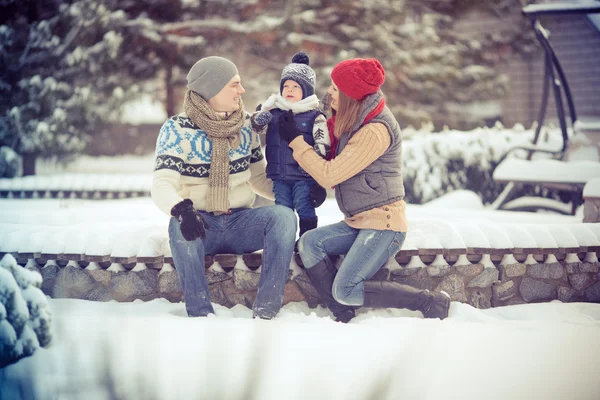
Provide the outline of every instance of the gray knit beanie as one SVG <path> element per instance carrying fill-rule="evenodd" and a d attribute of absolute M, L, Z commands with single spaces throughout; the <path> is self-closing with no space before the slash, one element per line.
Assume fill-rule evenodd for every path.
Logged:
<path fill-rule="evenodd" d="M 298 52 L 292 57 L 292 62 L 284 67 L 282 72 L 280 84 L 280 95 L 282 92 L 285 81 L 289 80 L 293 80 L 301 86 L 303 93 L 303 99 L 312 95 L 315 93 L 315 87 L 316 75 L 313 69 L 309 65 L 309 58 L 307 54 L 303 52 Z"/>
<path fill-rule="evenodd" d="M 199 94 L 206 101 L 218 94 L 233 77 L 238 74 L 238 70 L 235 64 L 229 60 L 218 56 L 210 56 L 201 59 L 194 64 L 187 75 L 187 88 Z"/>

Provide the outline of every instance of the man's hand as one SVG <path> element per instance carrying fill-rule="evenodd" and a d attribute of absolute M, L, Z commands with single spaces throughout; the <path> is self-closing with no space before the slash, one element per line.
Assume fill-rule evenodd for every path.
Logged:
<path fill-rule="evenodd" d="M 278 121 L 279 133 L 282 139 L 286 140 L 288 143 L 295 139 L 297 136 L 301 136 L 297 129 L 292 109 L 287 111 L 289 112 L 281 114 Z"/>
<path fill-rule="evenodd" d="M 185 199 L 174 206 L 171 210 L 171 215 L 179 219 L 180 223 L 180 229 L 183 236 L 187 241 L 193 241 L 200 237 L 203 241 L 206 237 L 206 234 L 204 224 L 201 217 L 197 213 L 193 206 L 193 202 L 189 199 Z"/>
<path fill-rule="evenodd" d="M 319 185 L 320 184 L 315 183 L 312 187 L 310 192 L 310 196 L 313 206 L 316 208 L 322 205 L 326 199 L 327 198 L 327 194 L 326 189 Z"/>

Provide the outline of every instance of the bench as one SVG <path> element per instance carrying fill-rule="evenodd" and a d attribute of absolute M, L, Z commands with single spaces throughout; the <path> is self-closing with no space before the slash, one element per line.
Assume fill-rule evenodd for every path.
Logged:
<path fill-rule="evenodd" d="M 506 159 L 494 169 L 493 178 L 498 183 L 512 184 L 511 188 L 515 190 L 519 185 L 540 185 L 547 188 L 569 192 L 572 196 L 570 205 L 556 200 L 537 197 L 523 196 L 510 200 L 509 196 L 510 192 L 504 192 L 503 196 L 499 196 L 492 208 L 498 209 L 520 211 L 535 211 L 541 209 L 574 215 L 585 185 L 589 181 L 595 178 L 600 178 L 600 163 L 592 161 L 563 161 L 552 159 L 526 160 L 513 158 Z"/>
<path fill-rule="evenodd" d="M 548 31 L 542 26 L 541 19 L 549 15 L 556 16 L 578 14 L 586 15 L 600 13 L 600 2 L 558 2 L 547 4 L 532 4 L 523 8 L 523 13 L 529 20 L 535 35 L 544 52 L 544 83 L 536 130 L 531 145 L 518 147 L 508 151 L 500 161 L 493 174 L 494 180 L 507 184 L 503 191 L 490 207 L 493 209 L 524 210 L 530 211 L 540 209 L 551 210 L 561 213 L 574 215 L 581 200 L 583 187 L 587 180 L 598 177 L 600 157 L 600 120 L 590 119 L 586 120 L 578 118 L 573 99 L 565 73 L 549 39 Z M 562 140 L 561 149 L 548 149 L 540 145 L 539 140 L 544 121 L 551 89 L 553 93 Z M 569 194 L 571 207 L 567 207 L 559 201 L 521 196 L 523 187 L 531 185 L 564 191 Z M 514 160 L 509 157 L 516 149 L 526 154 L 525 160 Z M 577 165 L 560 162 L 578 161 L 589 160 L 591 164 L 584 165 L 582 170 L 578 170 Z M 563 99 L 563 94 L 566 101 L 571 124 L 572 136 L 569 132 Z M 532 161 L 537 158 L 548 158 L 559 161 L 553 162 Z"/>

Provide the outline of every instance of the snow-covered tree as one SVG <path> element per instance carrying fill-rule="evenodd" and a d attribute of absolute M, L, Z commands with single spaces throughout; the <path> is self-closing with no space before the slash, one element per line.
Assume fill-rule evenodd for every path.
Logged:
<path fill-rule="evenodd" d="M 500 98 L 507 89 L 507 78 L 493 67 L 499 59 L 488 56 L 496 53 L 497 44 L 509 44 L 514 53 L 529 50 L 525 43 L 532 43 L 530 29 L 525 22 L 519 27 L 510 27 L 501 35 L 491 36 L 479 41 L 459 35 L 454 28 L 455 21 L 468 10 L 477 7 L 481 13 L 501 15 L 509 8 L 519 11 L 522 6 L 519 0 L 489 0 L 479 1 L 457 0 L 408 0 L 404 1 L 386 0 L 367 1 L 349 0 L 328 1 L 324 0 L 297 0 L 290 14 L 289 21 L 280 28 L 268 47 L 264 45 L 266 35 L 247 35 L 251 45 L 249 51 L 263 58 L 263 67 L 275 64 L 287 63 L 296 50 L 306 50 L 311 54 L 322 93 L 328 85 L 330 68 L 337 62 L 350 57 L 377 57 L 386 68 L 387 76 L 384 91 L 388 97 L 388 103 L 403 125 L 412 124 L 418 126 L 425 121 L 433 121 L 440 129 L 453 111 L 466 104 Z M 273 15 L 282 15 L 271 10 L 282 10 L 289 2 L 273 0 L 261 12 Z M 475 126 L 482 121 L 472 121 Z M 272 78 L 277 82 L 275 72 Z"/>
<path fill-rule="evenodd" d="M 138 92 L 137 86 L 120 69 L 119 51 L 122 41 L 123 12 L 108 10 L 102 1 L 86 0 L 60 2 L 51 0 L 41 2 L 4 0 L 0 4 L 0 127 L 0 143 L 9 146 L 25 157 L 25 173 L 32 173 L 32 158 L 39 156 L 66 156 L 81 151 L 89 140 L 90 135 L 104 123 L 117 115 L 121 104 Z"/>
<path fill-rule="evenodd" d="M 0 146 L 9 146 L 24 158 L 25 174 L 31 173 L 33 156 L 66 156 L 82 151 L 93 134 L 101 131 L 105 123 L 117 120 L 124 104 L 144 93 L 163 100 L 169 116 L 179 111 L 186 74 L 192 64 L 203 56 L 216 54 L 232 58 L 238 66 L 248 93 L 244 98 L 250 108 L 277 88 L 281 69 L 298 49 L 308 52 L 317 74 L 317 93 L 325 93 L 331 67 L 341 60 L 352 57 L 378 57 L 386 67 L 387 79 L 384 88 L 390 105 L 404 126 L 430 120 L 441 126 L 456 108 L 469 103 L 500 97 L 506 88 L 506 79 L 494 69 L 494 49 L 498 44 L 515 46 L 527 27 L 481 41 L 461 37 L 453 30 L 454 22 L 463 11 L 476 6 L 499 15 L 508 7 L 521 7 L 519 0 L 404 0 L 335 0 L 144 0 L 0 0 Z"/>
<path fill-rule="evenodd" d="M 0 369 L 23 358 L 32 355 L 37 348 L 48 346 L 52 339 L 51 316 L 47 300 L 41 289 L 42 278 L 39 273 L 19 266 L 12 255 L 7 254 L 0 261 Z"/>
<path fill-rule="evenodd" d="M 219 11 L 202 8 L 203 21 L 193 20 L 173 24 L 189 35 L 200 34 L 206 39 L 206 50 L 235 58 L 242 72 L 248 92 L 244 99 L 257 102 L 278 88 L 278 77 L 282 68 L 296 51 L 305 50 L 311 57 L 311 64 L 317 73 L 317 91 L 323 94 L 329 83 L 329 71 L 338 61 L 353 57 L 377 57 L 388 71 L 384 89 L 390 106 L 404 126 L 408 124 L 419 126 L 424 122 L 433 121 L 440 129 L 458 109 L 465 105 L 499 98 L 504 95 L 508 85 L 507 77 L 499 73 L 494 67 L 504 54 L 528 52 L 535 48 L 531 30 L 524 20 L 522 25 L 508 27 L 500 34 L 487 36 L 479 40 L 460 35 L 455 28 L 455 22 L 467 11 L 477 9 L 482 13 L 500 17 L 510 11 L 520 10 L 523 4 L 518 0 L 407 0 L 403 1 L 387 0 L 362 1 L 356 0 L 270 0 L 231 1 Z M 189 2 L 206 6 L 215 5 L 215 1 Z M 475 126 L 483 121 L 473 120 L 463 128 Z"/>
<path fill-rule="evenodd" d="M 0 178 L 11 178 L 22 175 L 22 158 L 11 148 L 7 146 L 0 146 Z"/>
<path fill-rule="evenodd" d="M 129 0 L 105 0 L 106 6 L 112 10 L 121 10 L 126 20 L 123 24 L 121 49 L 119 58 L 124 72 L 135 79 L 140 85 L 145 84 L 142 91 L 164 101 L 168 115 L 172 115 L 179 111 L 177 107 L 178 103 L 175 90 L 177 81 L 182 79 L 190 67 L 202 56 L 206 41 L 202 35 L 188 35 L 184 27 L 179 26 L 179 22 L 194 19 L 201 19 L 210 12 L 210 7 L 183 0 L 150 0 L 143 1 Z M 163 81 L 162 85 L 155 85 L 157 79 Z"/>

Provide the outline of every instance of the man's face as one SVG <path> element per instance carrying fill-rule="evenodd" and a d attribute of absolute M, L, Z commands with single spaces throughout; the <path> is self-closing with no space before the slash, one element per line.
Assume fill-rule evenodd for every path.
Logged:
<path fill-rule="evenodd" d="M 208 103 L 214 111 L 221 112 L 232 112 L 239 109 L 239 102 L 241 95 L 246 91 L 241 84 L 241 79 L 239 75 L 235 75 L 217 95 L 208 100 Z"/>
<path fill-rule="evenodd" d="M 296 102 L 302 100 L 303 92 L 301 87 L 298 83 L 293 80 L 285 80 L 282 90 L 282 97 L 286 99 L 287 101 L 292 102 Z"/>

